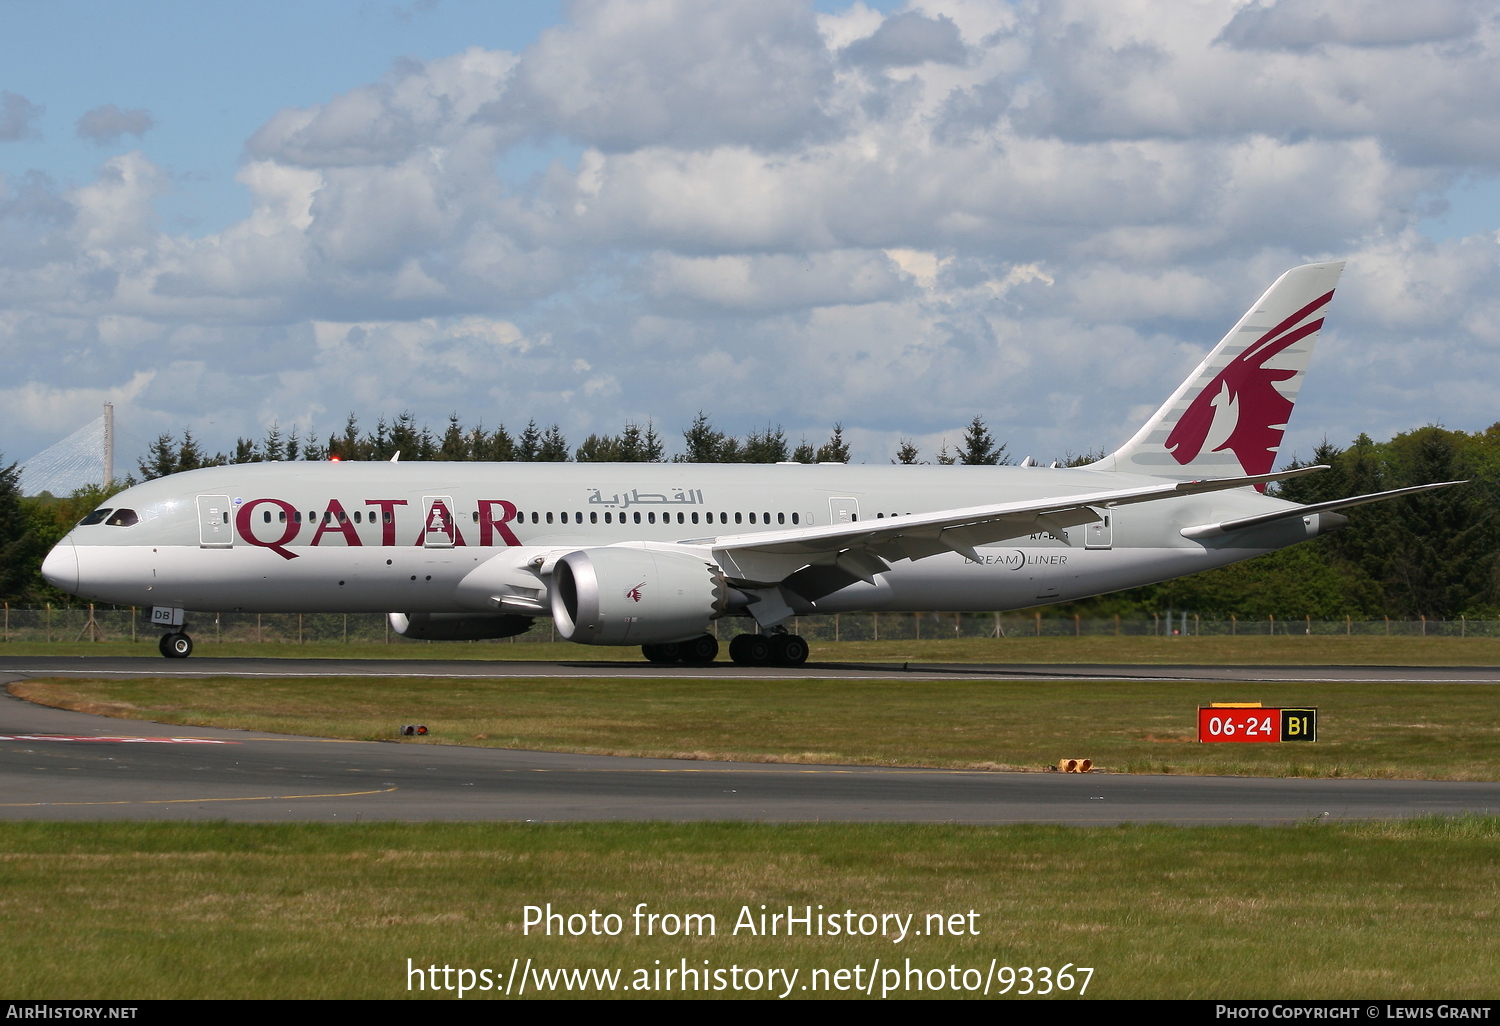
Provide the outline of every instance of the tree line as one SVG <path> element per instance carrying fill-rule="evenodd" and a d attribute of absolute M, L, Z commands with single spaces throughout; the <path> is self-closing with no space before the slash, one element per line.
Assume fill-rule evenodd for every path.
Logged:
<path fill-rule="evenodd" d="M 1446 619 L 1500 616 L 1500 423 L 1472 434 L 1429 425 L 1377 443 L 1363 433 L 1345 449 L 1324 441 L 1306 461 L 1293 461 L 1287 469 L 1324 464 L 1332 469 L 1282 482 L 1275 495 L 1303 505 L 1435 482 L 1462 480 L 1468 484 L 1346 509 L 1349 524 L 1341 530 L 1265 556 L 1188 577 L 1057 607 L 1066 615 L 1140 617 L 1170 609 L 1219 618 L 1265 619 L 1269 616 L 1336 620 L 1345 618 Z"/>
<path fill-rule="evenodd" d="M 362 431 L 355 415 L 350 413 L 342 432 L 331 434 L 324 443 L 301 439 L 295 428 L 285 432 L 274 424 L 261 439 L 238 438 L 232 452 L 208 453 L 188 429 L 179 436 L 160 434 L 137 464 L 140 478 L 146 480 L 203 467 L 266 461 L 326 460 L 385 461 L 397 457 L 410 461 L 561 462 L 797 463 L 849 462 L 850 447 L 837 422 L 826 442 L 816 446 L 804 438 L 794 445 L 780 425 L 750 432 L 742 438 L 715 428 L 708 414 L 700 411 L 682 435 L 683 451 L 668 457 L 665 443 L 653 424 L 626 423 L 618 434 L 592 433 L 572 448 L 557 424 L 543 428 L 533 420 L 515 434 L 502 424 L 490 431 L 480 423 L 468 428 L 454 413 L 441 433 L 418 423 L 410 412 L 378 420 L 374 428 Z M 932 461 L 939 464 L 1003 465 L 1012 463 L 1005 444 L 997 442 L 982 418 L 976 415 L 965 429 L 961 443 L 950 449 L 945 442 Z M 910 464 L 926 463 L 917 444 L 903 437 L 893 463 Z"/>

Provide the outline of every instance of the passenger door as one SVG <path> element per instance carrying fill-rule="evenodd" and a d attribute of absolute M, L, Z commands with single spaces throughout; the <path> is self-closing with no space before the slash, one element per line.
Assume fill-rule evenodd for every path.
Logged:
<path fill-rule="evenodd" d="M 423 545 L 427 548 L 452 548 L 455 544 L 456 529 L 453 520 L 453 502 L 451 496 L 423 496 L 424 520 Z"/>
<path fill-rule="evenodd" d="M 200 546 L 204 548 L 231 548 L 233 543 L 232 509 L 228 495 L 199 495 L 197 499 L 200 533 Z"/>

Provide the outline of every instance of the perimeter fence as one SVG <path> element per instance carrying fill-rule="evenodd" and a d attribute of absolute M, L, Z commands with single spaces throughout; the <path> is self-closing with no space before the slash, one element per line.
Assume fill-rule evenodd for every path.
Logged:
<path fill-rule="evenodd" d="M 809 640 L 823 642 L 929 640 L 976 638 L 1143 636 L 1298 636 L 1500 637 L 1500 618 L 1314 620 L 1310 618 L 1220 619 L 1166 611 L 1149 619 L 1065 617 L 1009 613 L 851 613 L 794 618 L 788 627 Z M 272 645 L 341 643 L 430 644 L 401 637 L 391 630 L 385 614 L 275 614 L 188 612 L 187 629 L 197 643 L 260 643 Z M 4 606 L 0 642 L 156 642 L 163 630 L 149 623 L 149 609 L 76 607 L 17 608 Z M 475 644 L 524 644 L 559 640 L 550 618 L 539 618 L 526 635 Z M 732 618 L 714 622 L 713 630 L 722 640 L 755 627 L 752 620 Z"/>

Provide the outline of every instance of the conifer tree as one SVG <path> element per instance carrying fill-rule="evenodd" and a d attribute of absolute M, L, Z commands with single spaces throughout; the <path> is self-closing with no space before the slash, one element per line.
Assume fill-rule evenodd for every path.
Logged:
<path fill-rule="evenodd" d="M 841 423 L 835 423 L 832 434 L 828 442 L 818 449 L 816 456 L 816 462 L 845 463 L 849 462 L 850 448 L 847 442 L 843 439 Z"/>
<path fill-rule="evenodd" d="M 1005 444 L 997 444 L 980 415 L 976 415 L 969 426 L 965 429 L 963 446 L 958 453 L 958 461 L 966 465 L 1008 465 L 1011 461 L 1007 453 Z"/>

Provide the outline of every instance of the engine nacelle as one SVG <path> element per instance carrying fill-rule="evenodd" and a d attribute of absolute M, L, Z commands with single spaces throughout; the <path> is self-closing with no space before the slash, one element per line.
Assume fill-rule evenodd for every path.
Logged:
<path fill-rule="evenodd" d="M 388 614 L 389 624 L 397 634 L 419 640 L 448 641 L 494 639 L 523 634 L 533 626 L 533 618 L 519 615 L 490 615 L 459 613 L 393 613 Z"/>
<path fill-rule="evenodd" d="M 642 548 L 611 546 L 574 551 L 560 558 L 553 568 L 551 595 L 553 617 L 559 634 L 572 642 L 599 645 L 647 644 L 689 640 L 706 632 L 712 619 L 726 611 L 730 591 L 719 569 L 695 555 Z"/>

